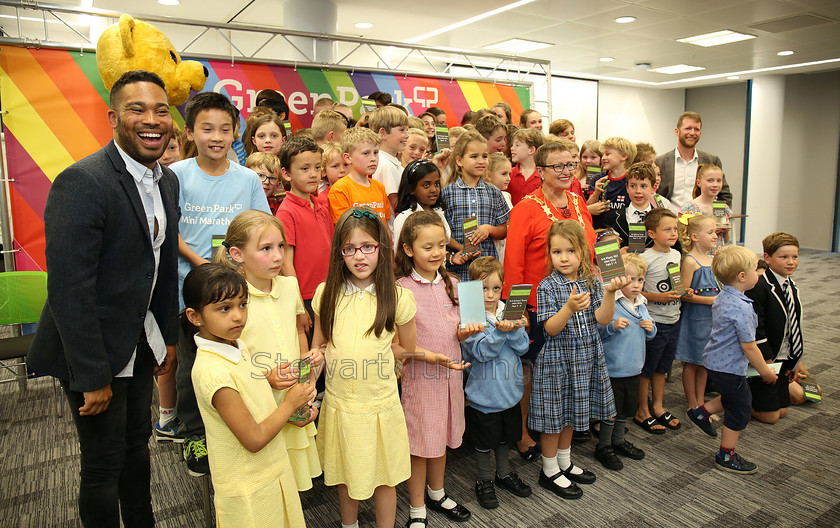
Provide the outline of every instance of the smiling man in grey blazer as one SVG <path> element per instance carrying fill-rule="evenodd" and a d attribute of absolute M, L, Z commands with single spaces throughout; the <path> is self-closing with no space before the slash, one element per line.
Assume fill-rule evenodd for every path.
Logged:
<path fill-rule="evenodd" d="M 711 164 L 716 165 L 722 169 L 722 162 L 718 156 L 695 149 L 701 135 L 702 122 L 700 115 L 695 112 L 684 112 L 679 117 L 675 131 L 678 141 L 676 149 L 668 152 L 657 157 L 655 161 L 661 172 L 661 182 L 657 192 L 668 199 L 679 208 L 692 201 L 692 192 L 696 177 L 697 168 L 702 164 Z M 717 198 L 732 206 L 732 194 L 724 176 L 722 188 Z"/>
<path fill-rule="evenodd" d="M 125 527 L 154 526 L 150 489 L 150 461 L 148 443 L 151 433 L 151 409 L 153 374 L 165 373 L 174 356 L 177 328 L 178 181 L 173 172 L 157 163 L 170 139 L 172 124 L 164 83 L 157 75 L 142 70 L 125 73 L 111 88 L 108 120 L 115 138 L 99 151 L 62 170 L 51 186 L 44 214 L 48 279 L 48 297 L 27 362 L 31 368 L 58 378 L 65 392 L 78 433 L 81 453 L 80 516 L 84 526 L 120 527 L 120 515 Z"/>

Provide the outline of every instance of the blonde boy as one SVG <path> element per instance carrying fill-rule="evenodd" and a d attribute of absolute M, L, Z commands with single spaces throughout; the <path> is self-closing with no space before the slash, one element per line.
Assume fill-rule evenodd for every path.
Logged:
<path fill-rule="evenodd" d="M 246 159 L 245 167 L 250 169 L 257 173 L 262 183 L 262 187 L 268 201 L 272 214 L 276 213 L 277 208 L 282 200 L 282 192 L 279 200 L 273 197 L 282 183 L 281 174 L 281 168 L 279 159 L 276 155 L 266 152 L 255 152 Z M 285 185 L 283 189 L 288 190 Z"/>
<path fill-rule="evenodd" d="M 380 135 L 367 128 L 354 127 L 344 134 L 340 143 L 344 160 L 348 167 L 348 174 L 339 180 L 331 187 L 328 199 L 331 217 L 334 223 L 348 208 L 362 205 L 367 205 L 375 210 L 385 224 L 391 216 L 391 211 L 385 187 L 379 182 L 370 178 L 377 170 L 379 154 Z"/>
<path fill-rule="evenodd" d="M 514 132 L 511 137 L 511 162 L 518 164 L 511 170 L 511 180 L 507 190 L 511 196 L 511 201 L 514 206 L 525 196 L 538 189 L 542 183 L 536 171 L 535 152 L 544 142 L 543 134 L 539 130 L 530 128 L 522 128 Z"/>
<path fill-rule="evenodd" d="M 319 147 L 329 141 L 333 141 L 338 142 L 347 128 L 347 120 L 340 113 L 330 110 L 321 110 L 315 117 L 312 122 L 311 133 Z"/>
<path fill-rule="evenodd" d="M 406 114 L 394 106 L 384 106 L 371 113 L 369 121 L 369 129 L 380 135 L 379 163 L 376 171 L 373 175 L 373 179 L 383 184 L 387 193 L 390 209 L 394 210 L 397 202 L 398 190 L 403 168 L 398 156 L 404 149 L 409 136 L 407 131 L 408 127 L 408 118 Z M 393 226 L 391 221 L 388 226 Z"/>
<path fill-rule="evenodd" d="M 604 172 L 595 177 L 590 187 L 591 195 L 587 203 L 591 204 L 603 199 L 607 200 L 613 209 L 625 207 L 630 201 L 626 186 L 625 179 L 627 167 L 635 159 L 636 153 L 636 146 L 629 140 L 619 137 L 612 137 L 604 141 L 601 145 L 601 162 Z"/>

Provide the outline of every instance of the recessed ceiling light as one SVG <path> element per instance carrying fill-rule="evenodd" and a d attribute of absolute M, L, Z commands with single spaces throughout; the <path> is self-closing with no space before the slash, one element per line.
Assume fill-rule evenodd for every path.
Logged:
<path fill-rule="evenodd" d="M 740 78 L 740 77 L 736 75 L 726 76 L 727 81 L 728 80 L 739 80 Z"/>
<path fill-rule="evenodd" d="M 776 54 L 779 56 L 789 56 L 794 54 L 794 51 L 788 50 L 784 50 L 786 51 L 781 51 Z"/>
<path fill-rule="evenodd" d="M 158 3 L 162 5 L 172 6 L 176 6 L 180 4 L 180 0 L 158 0 Z"/>
<path fill-rule="evenodd" d="M 704 70 L 704 67 L 694 66 L 683 64 L 679 64 L 670 66 L 657 68 L 648 70 L 648 71 L 652 72 L 672 75 L 675 74 L 686 73 L 695 71 Z"/>
<path fill-rule="evenodd" d="M 678 39 L 677 42 L 689 43 L 700 46 L 707 47 L 715 46 L 725 44 L 756 38 L 754 35 L 740 33 L 729 30 L 724 30 L 715 32 Z"/>
<path fill-rule="evenodd" d="M 598 60 L 601 62 L 613 62 L 615 59 L 612 57 L 602 57 Z"/>
<path fill-rule="evenodd" d="M 359 29 L 368 29 L 373 27 L 373 24 L 369 22 L 360 22 L 355 24 L 355 27 Z"/>
<path fill-rule="evenodd" d="M 635 21 L 637 17 L 629 16 L 623 16 L 615 19 L 615 22 L 618 23 L 622 24 L 631 23 Z"/>
<path fill-rule="evenodd" d="M 483 46 L 483 49 L 499 51 L 504 51 L 514 53 L 523 53 L 552 46 L 553 44 L 514 38 L 497 43 L 485 46 Z"/>
<path fill-rule="evenodd" d="M 520 0 L 492 10 L 449 25 L 416 37 L 403 41 L 406 43 L 412 44 L 440 34 L 448 32 L 458 28 L 484 19 L 533 2 L 537 0 Z"/>

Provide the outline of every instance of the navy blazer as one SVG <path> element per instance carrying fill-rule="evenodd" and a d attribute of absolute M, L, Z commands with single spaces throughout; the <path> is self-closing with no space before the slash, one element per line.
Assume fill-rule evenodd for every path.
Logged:
<path fill-rule="evenodd" d="M 179 183 L 174 173 L 164 166 L 159 186 L 166 217 L 165 241 L 161 248 L 157 283 L 152 293 L 154 259 L 146 215 L 136 184 L 112 140 L 102 149 L 68 167 L 57 176 L 50 189 L 44 215 L 48 280 L 48 297 L 27 361 L 31 368 L 68 382 L 71 390 L 81 392 L 97 390 L 111 383 L 114 376 L 125 368 L 144 330 L 144 319 L 151 293 L 151 307 L 167 345 L 177 342 L 177 276 L 179 205 Z"/>
<path fill-rule="evenodd" d="M 766 270 L 764 274 L 760 277 L 755 287 L 744 293 L 753 301 L 753 307 L 758 316 L 758 326 L 756 330 L 756 342 L 765 360 L 774 360 L 779 352 L 784 338 L 787 315 L 783 291 L 775 276 L 770 270 Z M 793 280 L 788 278 L 793 295 L 795 310 L 795 317 L 800 321 L 800 331 L 802 330 L 801 319 L 801 304 L 797 288 Z"/>
<path fill-rule="evenodd" d="M 657 193 L 671 199 L 674 185 L 674 175 L 675 151 L 672 150 L 657 157 L 655 161 L 660 170 L 661 181 Z M 697 150 L 698 160 L 698 164 L 712 164 L 722 168 L 722 162 L 718 156 Z M 718 195 L 718 199 L 725 202 L 731 207 L 733 198 L 724 173 L 722 188 Z"/>

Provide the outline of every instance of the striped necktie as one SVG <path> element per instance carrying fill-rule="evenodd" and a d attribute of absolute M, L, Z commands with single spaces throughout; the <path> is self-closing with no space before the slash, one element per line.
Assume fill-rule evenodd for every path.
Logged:
<path fill-rule="evenodd" d="M 792 292 L 792 288 L 789 280 L 785 280 L 782 289 L 784 294 L 786 309 L 790 323 L 790 359 L 796 359 L 801 356 L 803 349 L 803 345 L 799 321 L 795 311 L 795 305 Z"/>

